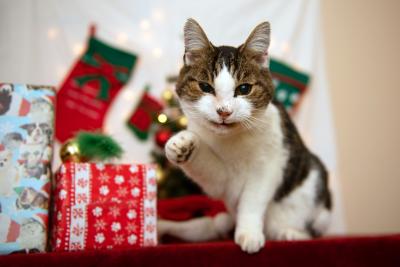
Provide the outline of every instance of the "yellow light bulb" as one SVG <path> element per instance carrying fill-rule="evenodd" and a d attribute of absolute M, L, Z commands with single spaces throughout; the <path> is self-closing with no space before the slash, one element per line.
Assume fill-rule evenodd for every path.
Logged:
<path fill-rule="evenodd" d="M 168 89 L 164 91 L 162 95 L 163 99 L 167 101 L 171 100 L 173 96 L 173 92 L 172 94 L 171 90 Z"/>
<path fill-rule="evenodd" d="M 159 114 L 157 118 L 159 122 L 163 124 L 167 122 L 168 119 L 166 115 L 162 113 L 160 114 Z"/>
<path fill-rule="evenodd" d="M 178 119 L 180 120 L 178 121 L 180 126 L 182 127 L 186 127 L 188 123 L 188 120 L 186 116 L 182 116 Z"/>

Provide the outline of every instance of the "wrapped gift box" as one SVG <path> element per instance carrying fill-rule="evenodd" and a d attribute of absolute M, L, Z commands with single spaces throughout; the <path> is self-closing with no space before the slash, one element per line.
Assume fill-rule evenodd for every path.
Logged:
<path fill-rule="evenodd" d="M 17 251 L 45 251 L 47 239 L 48 212 L 51 170 L 50 165 L 52 155 L 54 104 L 55 91 L 50 87 L 0 83 L 0 255 Z"/>
<path fill-rule="evenodd" d="M 66 251 L 96 249 L 108 249 L 125 247 L 150 246 L 157 244 L 156 221 L 156 174 L 154 166 L 145 164 L 119 165 L 87 163 L 68 163 L 61 166 L 56 175 L 56 188 L 54 194 L 54 211 L 52 245 L 54 251 Z"/>

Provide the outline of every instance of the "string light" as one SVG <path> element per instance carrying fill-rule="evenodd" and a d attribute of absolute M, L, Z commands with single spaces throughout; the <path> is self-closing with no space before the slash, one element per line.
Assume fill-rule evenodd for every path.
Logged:
<path fill-rule="evenodd" d="M 285 43 L 282 43 L 281 48 L 282 52 L 286 54 L 287 53 L 290 51 L 290 47 L 288 43 L 287 42 L 283 42 Z"/>
<path fill-rule="evenodd" d="M 72 48 L 72 51 L 75 56 L 77 56 L 83 53 L 84 47 L 82 43 L 75 43 Z"/>
<path fill-rule="evenodd" d="M 162 113 L 158 115 L 157 120 L 161 123 L 163 124 L 167 122 L 168 119 L 166 115 Z"/>
<path fill-rule="evenodd" d="M 186 116 L 181 116 L 183 117 L 180 117 L 178 122 L 181 127 L 186 127 L 188 123 L 188 120 Z"/>
<path fill-rule="evenodd" d="M 152 52 L 152 53 L 155 58 L 159 58 L 161 57 L 163 53 L 161 49 L 159 48 L 154 48 Z"/>
<path fill-rule="evenodd" d="M 50 28 L 49 28 L 47 32 L 47 36 L 49 40 L 53 40 L 58 36 L 59 32 L 58 28 L 52 27 Z"/>
<path fill-rule="evenodd" d="M 122 45 L 127 43 L 128 39 L 128 35 L 124 32 L 119 32 L 116 37 L 116 41 L 117 43 Z"/>
<path fill-rule="evenodd" d="M 128 101 L 133 101 L 135 98 L 135 94 L 131 91 L 133 90 L 125 90 L 123 96 L 124 99 Z"/>
<path fill-rule="evenodd" d="M 164 13 L 162 9 L 154 9 L 152 13 L 152 17 L 155 21 L 159 21 L 159 22 L 163 21 L 165 17 Z"/>
<path fill-rule="evenodd" d="M 164 90 L 162 94 L 162 98 L 167 101 L 170 101 L 172 99 L 173 95 L 172 91 L 168 89 L 166 90 Z"/>
<path fill-rule="evenodd" d="M 141 29 L 145 31 L 150 29 L 151 24 L 150 23 L 147 19 L 144 19 L 140 21 L 140 25 L 139 23 Z"/>

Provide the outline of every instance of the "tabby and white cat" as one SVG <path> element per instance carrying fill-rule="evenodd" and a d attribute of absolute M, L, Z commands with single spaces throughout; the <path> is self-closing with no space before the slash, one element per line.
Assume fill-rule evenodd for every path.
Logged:
<path fill-rule="evenodd" d="M 327 173 L 321 161 L 306 148 L 283 106 L 273 99 L 274 89 L 268 66 L 268 48 L 270 40 L 270 26 L 268 22 L 261 23 L 253 30 L 245 43 L 237 48 L 228 46 L 214 46 L 196 21 L 190 18 L 184 26 L 185 55 L 176 88 L 183 111 L 188 118 L 188 129 L 178 133 L 168 141 L 165 148 L 167 157 L 172 163 L 176 164 L 210 196 L 224 201 L 229 215 L 219 216 L 214 219 L 198 219 L 184 223 L 160 222 L 160 231 L 193 241 L 212 239 L 228 232 L 235 226 L 234 240 L 245 252 L 252 253 L 259 251 L 264 245 L 265 239 L 280 240 L 291 240 L 306 239 L 320 235 L 327 229 L 331 208 L 331 196 L 328 188 Z"/>

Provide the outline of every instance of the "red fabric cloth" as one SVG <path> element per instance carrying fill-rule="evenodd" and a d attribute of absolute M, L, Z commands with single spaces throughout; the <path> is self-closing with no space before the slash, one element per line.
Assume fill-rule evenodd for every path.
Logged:
<path fill-rule="evenodd" d="M 333 266 L 349 266 L 353 267 L 362 266 L 400 266 L 400 234 L 389 236 L 332 238 L 293 242 L 267 242 L 265 247 L 260 253 L 249 255 L 243 252 L 232 242 L 202 243 L 197 244 L 161 245 L 156 247 L 136 248 L 120 250 L 85 251 L 79 252 L 57 252 L 40 254 L 0 256 L 0 266 L 5 267 L 11 266 L 16 267 L 22 267 L 41 266 L 45 267 L 82 266 L 88 267 L 95 266 L 150 266 L 154 267 L 159 266 L 189 267 L 202 266 L 277 266 L 281 267 L 290 266 L 322 266 L 326 267 Z"/>
<path fill-rule="evenodd" d="M 214 216 L 219 213 L 226 211 L 224 204 L 218 200 L 211 199 L 203 195 L 195 195 L 179 198 L 158 200 L 158 216 L 163 219 L 178 221 L 182 221 L 197 217 L 208 216 Z"/>

